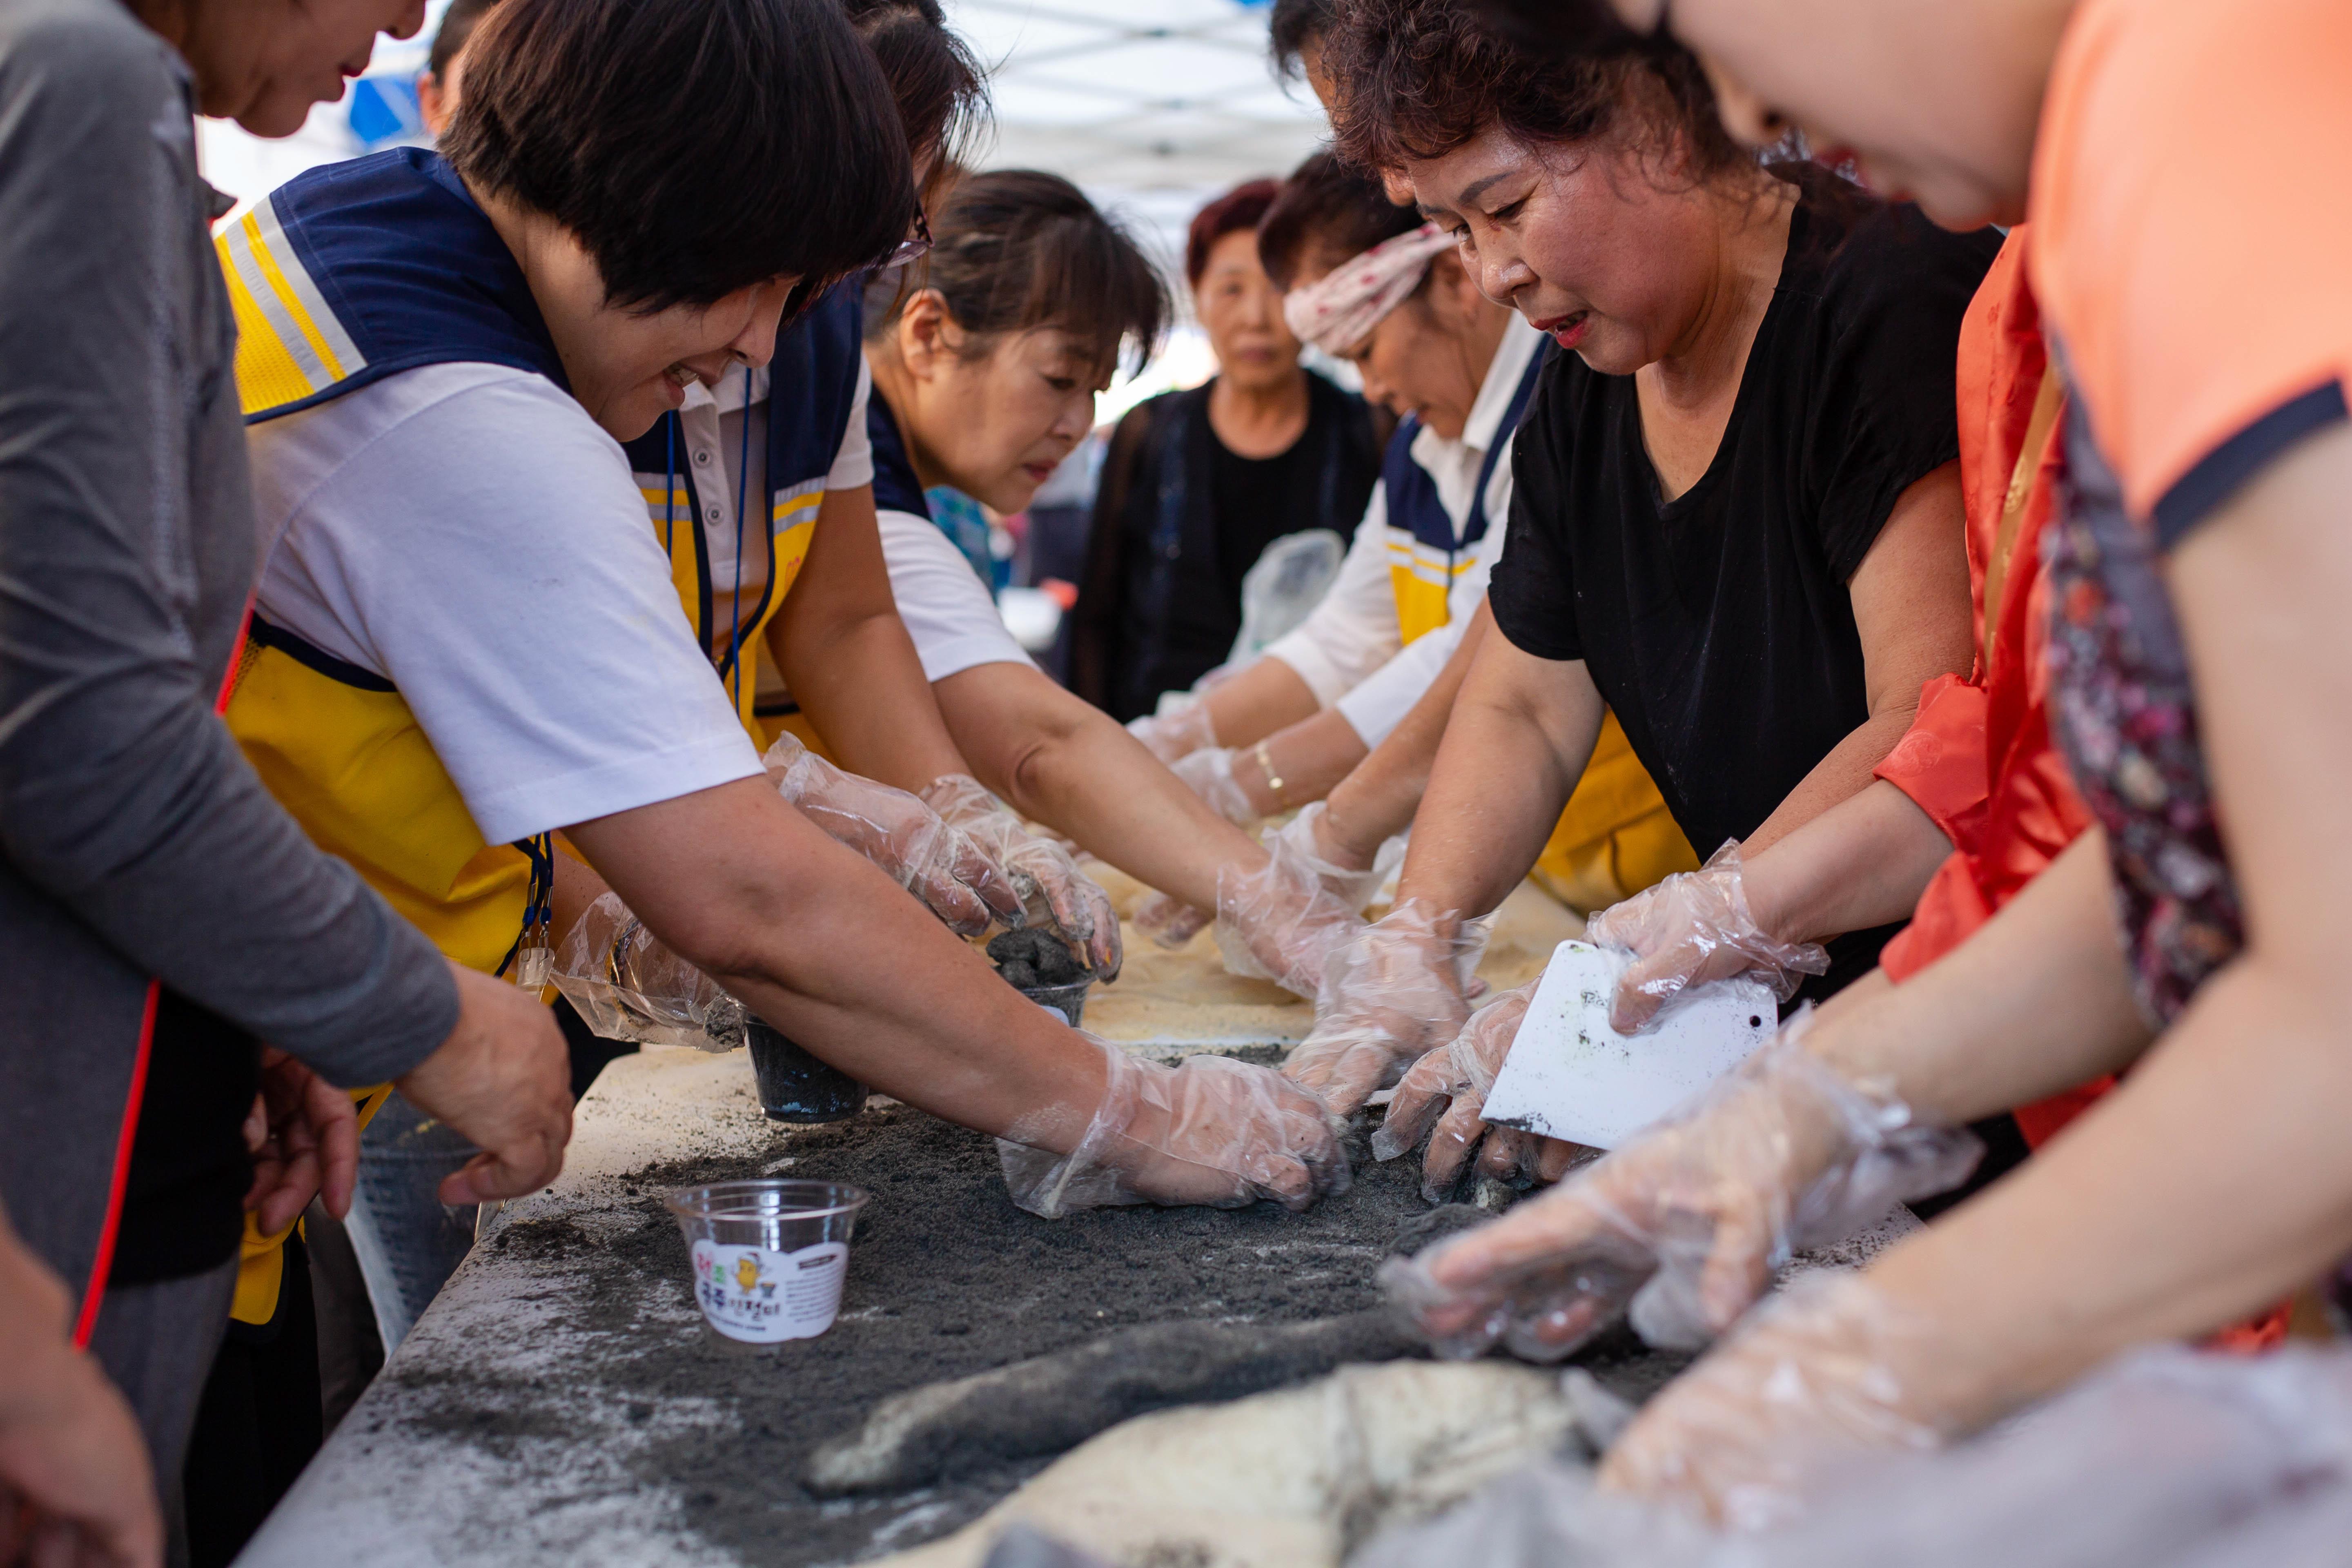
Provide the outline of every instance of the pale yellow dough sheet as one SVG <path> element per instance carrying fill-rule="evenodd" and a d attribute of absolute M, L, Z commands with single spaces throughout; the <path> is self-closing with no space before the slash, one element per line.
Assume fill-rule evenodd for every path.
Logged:
<path fill-rule="evenodd" d="M 1204 929 L 1180 951 L 1165 950 L 1132 924 L 1132 916 L 1150 889 L 1102 862 L 1088 860 L 1084 868 L 1108 891 L 1124 923 L 1125 963 L 1117 982 L 1092 989 L 1083 1020 L 1087 1030 L 1133 1048 L 1186 1050 L 1268 1044 L 1293 1045 L 1304 1039 L 1313 1023 L 1312 1007 L 1270 982 L 1241 978 L 1226 972 L 1212 931 Z M 1479 974 L 1496 991 L 1516 987 L 1538 975 L 1559 942 L 1582 934 L 1582 920 L 1531 883 L 1521 884 L 1498 909 Z"/>

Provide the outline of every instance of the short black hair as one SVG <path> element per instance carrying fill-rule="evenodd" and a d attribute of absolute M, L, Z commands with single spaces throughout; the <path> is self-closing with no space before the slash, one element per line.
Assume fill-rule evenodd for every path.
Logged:
<path fill-rule="evenodd" d="M 498 0 L 453 0 L 440 20 L 429 49 L 427 69 L 436 79 L 446 83 L 448 66 L 464 47 L 478 25 Z"/>
<path fill-rule="evenodd" d="M 982 340 L 1043 328 L 1057 328 L 1093 346 L 1097 366 L 1115 368 L 1126 348 L 1138 370 L 1157 351 L 1173 311 L 1165 282 L 1129 235 L 1064 176 L 1035 170 L 1002 170 L 963 176 L 952 187 L 931 223 L 936 241 L 912 284 L 940 291 L 949 315 L 961 330 Z M 877 279 L 868 296 L 867 337 L 880 340 L 902 312 L 908 290 L 894 279 Z M 973 352 L 988 352 L 985 340 Z"/>
<path fill-rule="evenodd" d="M 1261 263 L 1276 288 L 1288 290 L 1314 251 L 1343 261 L 1381 242 L 1421 227 L 1423 220 L 1416 208 L 1393 205 L 1381 183 L 1326 151 L 1312 154 L 1284 181 L 1257 228 Z"/>
<path fill-rule="evenodd" d="M 918 210 L 909 153 L 888 81 L 836 0 L 499 0 L 468 54 L 462 102 L 442 144 L 447 159 L 472 185 L 540 211 L 571 231 L 595 259 L 614 304 L 647 312 L 679 304 L 708 305 L 740 289 L 787 275 L 801 279 L 800 298 L 887 257 L 911 230 Z"/>
<path fill-rule="evenodd" d="M 1308 47 L 1318 45 L 1330 22 L 1335 0 L 1275 0 L 1269 20 L 1269 52 L 1277 79 L 1287 82 L 1299 79 L 1304 74 L 1303 58 Z"/>
<path fill-rule="evenodd" d="M 916 161 L 933 154 L 932 183 L 943 189 L 955 166 L 965 161 L 989 121 L 989 97 L 983 70 L 965 39 L 948 26 L 939 0 L 843 0 L 845 11 L 877 58 L 891 87 L 910 150 Z"/>

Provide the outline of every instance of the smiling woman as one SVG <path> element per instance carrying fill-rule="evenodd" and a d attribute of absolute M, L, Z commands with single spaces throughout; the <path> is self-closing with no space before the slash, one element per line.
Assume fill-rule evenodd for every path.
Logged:
<path fill-rule="evenodd" d="M 862 571 L 873 542 L 869 492 L 843 440 L 860 391 L 855 296 L 837 280 L 895 256 L 918 226 L 914 148 L 897 93 L 839 0 L 505 0 L 471 42 L 448 162 L 406 149 L 302 176 L 223 233 L 221 253 L 252 329 L 238 357 L 260 510 L 274 537 L 228 718 L 256 769 L 321 845 L 349 858 L 456 962 L 540 988 L 551 975 L 551 909 L 593 870 L 656 940 L 816 1058 L 890 1095 L 1074 1161 L 1120 1197 L 1245 1202 L 1269 1176 L 1299 1205 L 1335 1179 L 1333 1145 L 1305 1097 L 1257 1072 L 1221 1076 L 1202 1098 L 1087 1040 L 1023 1000 L 956 937 L 1027 918 L 1010 869 L 908 791 L 813 765 L 767 776 L 752 740 L 744 637 L 783 598 L 822 600 Z M 752 470 L 749 418 L 726 464 L 698 442 L 720 410 L 686 395 L 726 389 L 742 410 L 770 358 L 795 399 Z M 766 557 L 758 604 L 739 621 L 675 543 L 722 535 Z M 823 660 L 788 645 L 783 669 L 803 699 L 821 691 Z M 897 630 L 885 584 L 835 626 Z M 615 443 L 659 426 L 677 433 L 668 465 Z M 1128 1124 L 1171 1094 L 1187 1110 L 1148 1128 Z M 853 663 L 886 640 L 850 644 L 829 663 Z"/>

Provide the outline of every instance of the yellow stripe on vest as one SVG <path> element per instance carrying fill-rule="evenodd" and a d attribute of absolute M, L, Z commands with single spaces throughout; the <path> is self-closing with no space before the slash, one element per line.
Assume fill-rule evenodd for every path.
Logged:
<path fill-rule="evenodd" d="M 1409 531 L 1391 526 L 1385 542 L 1402 640 L 1408 644 L 1449 622 L 1452 584 L 1475 565 L 1475 547 L 1465 547 L 1449 554 L 1416 539 Z"/>
<path fill-rule="evenodd" d="M 363 369 L 368 363 L 334 315 L 284 236 L 271 200 L 264 200 L 222 224 L 214 239 L 239 331 L 236 369 L 243 411 L 249 415 L 310 397 Z"/>

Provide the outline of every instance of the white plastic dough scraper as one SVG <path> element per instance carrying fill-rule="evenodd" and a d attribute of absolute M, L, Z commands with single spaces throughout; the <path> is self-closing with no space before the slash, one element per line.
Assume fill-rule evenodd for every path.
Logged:
<path fill-rule="evenodd" d="M 1777 1031 L 1777 1003 L 1767 985 L 1753 980 L 1724 981 L 1692 989 L 1650 1027 L 1634 1036 L 1620 1036 L 1608 1022 L 1611 994 L 1628 955 L 1574 940 L 1557 947 L 1485 1106 L 1485 1121 L 1608 1150 L 1671 1110 L 1743 1060 Z"/>

